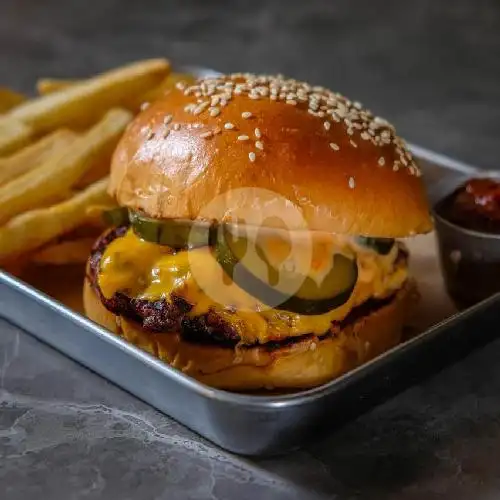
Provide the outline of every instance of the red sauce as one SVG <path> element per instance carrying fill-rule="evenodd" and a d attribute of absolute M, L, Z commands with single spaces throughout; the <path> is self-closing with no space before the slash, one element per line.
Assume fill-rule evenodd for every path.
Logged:
<path fill-rule="evenodd" d="M 438 208 L 439 213 L 449 221 L 466 228 L 491 233 L 500 234 L 500 181 L 486 178 L 480 179 L 472 179 L 458 189 L 443 201 Z"/>
<path fill-rule="evenodd" d="M 436 205 L 436 214 L 458 227 L 476 231 L 480 234 L 467 234 L 459 229 L 443 225 L 438 220 L 436 224 L 443 271 L 448 292 L 459 308 L 468 307 L 500 291 L 500 241 L 496 237 L 500 232 L 500 180 L 480 178 L 468 181 Z M 490 240 L 484 238 L 483 234 L 496 236 Z"/>

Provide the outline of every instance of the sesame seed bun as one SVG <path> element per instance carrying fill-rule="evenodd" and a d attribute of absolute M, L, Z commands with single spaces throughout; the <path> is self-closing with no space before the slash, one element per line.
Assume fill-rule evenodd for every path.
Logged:
<path fill-rule="evenodd" d="M 105 308 L 87 278 L 84 285 L 84 305 L 87 317 L 135 345 L 183 372 L 208 385 L 222 389 L 244 391 L 263 389 L 294 389 L 314 387 L 327 382 L 368 361 L 395 346 L 401 341 L 402 328 L 416 299 L 416 290 L 413 282 L 409 281 L 396 294 L 390 303 L 359 319 L 349 325 L 338 334 L 319 338 L 310 334 L 291 344 L 270 349 L 264 345 L 247 348 L 235 348 L 193 343 L 183 340 L 178 333 L 152 333 L 145 330 L 138 324 L 125 318 L 116 316 Z"/>
<path fill-rule="evenodd" d="M 181 84 L 162 99 L 146 107 L 126 131 L 114 155 L 109 192 L 117 198 L 120 205 L 139 210 L 154 218 L 204 219 L 229 222 L 238 218 L 245 219 L 265 208 L 269 202 L 253 190 L 237 188 L 258 188 L 272 192 L 277 199 L 286 200 L 274 214 L 286 220 L 288 229 L 297 229 L 294 217 L 287 217 L 287 210 L 299 211 L 309 230 L 393 238 L 428 232 L 432 226 L 419 169 L 405 146 L 388 123 L 363 110 L 360 105 L 320 87 L 314 87 L 292 80 L 239 74 L 204 80 L 189 88 Z M 210 202 L 219 195 L 225 195 L 224 207 Z M 269 218 L 263 225 L 277 225 L 276 218 Z"/>

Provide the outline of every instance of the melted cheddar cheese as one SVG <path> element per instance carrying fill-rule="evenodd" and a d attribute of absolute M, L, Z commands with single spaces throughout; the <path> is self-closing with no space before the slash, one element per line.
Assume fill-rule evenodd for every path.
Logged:
<path fill-rule="evenodd" d="M 323 315 L 304 315 L 270 308 L 237 286 L 224 272 L 214 257 L 210 248 L 206 247 L 174 253 L 170 248 L 141 240 L 130 229 L 125 235 L 112 241 L 105 250 L 101 261 L 98 283 L 104 296 L 110 299 L 118 290 L 130 296 L 153 300 L 164 299 L 168 301 L 173 293 L 182 297 L 194 306 L 189 314 L 196 316 L 214 311 L 237 331 L 243 344 L 261 343 L 309 333 L 320 335 L 329 330 L 332 321 L 339 321 L 345 318 L 352 309 L 372 298 L 385 298 L 401 287 L 407 278 L 406 262 L 395 264 L 398 253 L 397 245 L 385 256 L 355 244 L 351 238 L 337 237 L 334 243 L 340 253 L 357 255 L 358 279 L 351 297 L 345 304 Z"/>

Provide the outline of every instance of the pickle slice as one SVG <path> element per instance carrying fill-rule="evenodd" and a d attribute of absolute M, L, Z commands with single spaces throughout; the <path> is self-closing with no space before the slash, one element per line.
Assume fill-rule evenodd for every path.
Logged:
<path fill-rule="evenodd" d="M 277 309 L 285 310 L 306 315 L 317 315 L 326 313 L 344 304 L 352 294 L 357 280 L 358 270 L 356 261 L 340 254 L 333 254 L 331 268 L 319 284 L 312 278 L 286 268 L 277 269 L 270 264 L 264 252 L 257 243 L 250 244 L 249 239 L 244 236 L 237 236 L 222 224 L 212 232 L 212 244 L 214 248 L 216 258 L 221 266 L 236 284 L 263 303 Z"/>
<path fill-rule="evenodd" d="M 123 207 L 118 207 L 108 210 L 107 210 L 102 213 L 102 217 L 106 225 L 113 226 L 121 226 L 129 224 L 129 216 L 128 209 Z"/>
<path fill-rule="evenodd" d="M 385 255 L 389 254 L 393 247 L 395 243 L 394 239 L 385 238 L 381 238 L 365 237 L 361 236 L 357 238 L 357 242 L 361 245 L 370 248 L 374 250 L 381 255 Z"/>
<path fill-rule="evenodd" d="M 210 227 L 206 224 L 188 220 L 177 220 L 173 219 L 163 220 L 152 219 L 136 211 L 129 211 L 131 225 L 136 235 L 144 240 L 178 249 L 188 249 L 205 246 L 209 245 L 209 233 Z"/>

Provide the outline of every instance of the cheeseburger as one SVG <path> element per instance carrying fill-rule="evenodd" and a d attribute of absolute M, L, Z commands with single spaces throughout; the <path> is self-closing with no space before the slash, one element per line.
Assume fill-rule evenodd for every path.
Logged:
<path fill-rule="evenodd" d="M 177 88 L 143 110 L 126 131 L 113 156 L 109 190 L 121 208 L 109 214 L 116 224 L 96 241 L 88 263 L 83 295 L 87 316 L 174 367 L 211 386 L 235 391 L 312 388 L 331 380 L 398 344 L 417 294 L 408 272 L 408 251 L 397 239 L 431 231 L 431 221 L 419 170 L 403 141 L 395 135 L 394 127 L 338 93 L 290 79 L 244 74 L 202 79 L 193 85 L 178 83 Z"/>

